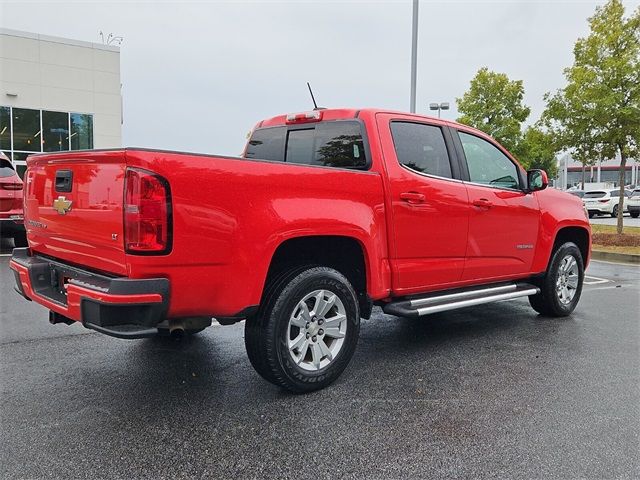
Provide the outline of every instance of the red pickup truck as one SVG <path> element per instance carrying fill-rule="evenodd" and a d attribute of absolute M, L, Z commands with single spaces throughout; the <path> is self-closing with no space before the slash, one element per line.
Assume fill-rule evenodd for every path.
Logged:
<path fill-rule="evenodd" d="M 297 393 L 322 388 L 336 379 L 350 361 L 357 343 L 360 319 L 370 317 L 373 304 L 396 316 L 414 317 L 489 302 L 528 296 L 531 306 L 542 315 L 565 316 L 573 311 L 579 299 L 591 244 L 588 217 L 579 198 L 547 188 L 547 175 L 541 170 L 524 171 L 510 154 L 487 135 L 460 124 L 417 115 L 380 110 L 328 109 L 279 116 L 257 123 L 241 158 L 131 148 L 33 155 L 28 160 L 24 198 L 29 247 L 15 250 L 11 262 L 18 293 L 49 308 L 51 323 L 81 323 L 86 327 L 120 338 L 139 338 L 153 335 L 195 333 L 210 325 L 213 317 L 223 326 L 245 319 L 245 343 L 250 361 L 263 378 Z"/>

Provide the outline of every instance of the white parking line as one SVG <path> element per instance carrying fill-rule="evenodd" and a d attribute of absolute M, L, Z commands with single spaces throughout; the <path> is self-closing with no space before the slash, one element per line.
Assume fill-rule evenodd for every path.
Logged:
<path fill-rule="evenodd" d="M 8 254 L 0 254 L 0 257 L 8 257 L 13 255 L 10 253 L 6 253 Z"/>
<path fill-rule="evenodd" d="M 611 280 L 590 276 L 585 275 L 583 283 L 586 285 L 593 285 L 606 283 L 611 282 Z"/>

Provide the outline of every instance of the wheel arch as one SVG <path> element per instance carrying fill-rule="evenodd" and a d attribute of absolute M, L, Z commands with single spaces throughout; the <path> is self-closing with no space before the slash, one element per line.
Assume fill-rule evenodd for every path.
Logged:
<path fill-rule="evenodd" d="M 567 226 L 559 229 L 556 233 L 552 249 L 551 250 L 547 264 L 551 261 L 553 254 L 560 245 L 567 242 L 572 242 L 576 244 L 581 253 L 583 261 L 583 266 L 586 270 L 589 261 L 590 253 L 590 232 L 585 228 L 577 226 Z"/>
<path fill-rule="evenodd" d="M 300 236 L 288 239 L 279 244 L 272 255 L 263 289 L 263 294 L 272 279 L 276 278 L 283 272 L 289 269 L 305 265 L 315 266 L 320 265 L 333 268 L 343 274 L 352 285 L 358 296 L 362 318 L 370 318 L 372 302 L 368 294 L 368 283 L 371 279 L 371 268 L 365 245 L 357 239 L 353 237 L 338 235 L 314 235 L 312 236 Z"/>

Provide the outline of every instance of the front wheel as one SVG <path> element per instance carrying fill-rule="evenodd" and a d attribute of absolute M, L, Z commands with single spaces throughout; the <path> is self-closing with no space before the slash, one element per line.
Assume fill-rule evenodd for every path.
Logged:
<path fill-rule="evenodd" d="M 245 328 L 245 343 L 249 359 L 258 373 L 269 381 L 294 393 L 303 393 L 324 388 L 338 378 L 353 356 L 359 335 L 360 315 L 356 293 L 347 278 L 334 269 L 323 267 L 312 267 L 304 270 L 280 282 L 277 288 L 270 288 L 258 314 L 247 320 Z"/>
<path fill-rule="evenodd" d="M 633 218 L 638 218 L 640 215 L 640 211 L 632 211 L 634 212 L 630 212 L 630 216 Z"/>
<path fill-rule="evenodd" d="M 566 242 L 555 250 L 547 271 L 540 284 L 540 293 L 529 297 L 530 305 L 540 314 L 553 317 L 560 317 L 569 315 L 575 308 L 580 298 L 583 284 L 584 270 L 582 255 L 578 247 L 573 242 Z"/>

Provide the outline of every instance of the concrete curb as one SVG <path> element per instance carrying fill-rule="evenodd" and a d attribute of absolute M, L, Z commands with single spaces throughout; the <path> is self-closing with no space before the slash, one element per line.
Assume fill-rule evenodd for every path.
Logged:
<path fill-rule="evenodd" d="M 612 262 L 627 263 L 633 264 L 640 265 L 640 255 L 628 254 L 617 253 L 600 251 L 592 250 L 592 254 L 591 258 L 594 260 L 600 260 Z"/>

